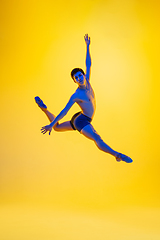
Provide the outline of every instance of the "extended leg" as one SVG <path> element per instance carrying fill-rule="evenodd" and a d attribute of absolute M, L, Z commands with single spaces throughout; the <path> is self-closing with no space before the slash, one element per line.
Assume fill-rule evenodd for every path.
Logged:
<path fill-rule="evenodd" d="M 35 100 L 38 105 L 40 108 L 45 114 L 51 123 L 55 118 L 55 117 L 52 113 L 48 111 L 47 107 L 39 97 L 36 97 Z M 64 122 L 60 124 L 58 123 L 57 122 L 53 128 L 56 131 L 64 131 L 73 130 L 72 125 L 71 127 L 70 121 L 66 121 L 68 122 Z"/>
<path fill-rule="evenodd" d="M 100 136 L 95 130 L 91 124 L 88 124 L 88 125 L 84 127 L 81 131 L 82 134 L 86 137 L 94 141 L 98 148 L 103 151 L 112 155 L 116 158 L 117 161 L 122 161 L 120 160 L 127 162 L 127 163 L 131 163 L 133 160 L 127 156 L 116 151 L 115 151 L 110 147 L 102 140 Z"/>
<path fill-rule="evenodd" d="M 82 134 L 86 137 L 94 141 L 98 148 L 103 151 L 112 155 L 116 157 L 118 154 L 119 153 L 115 151 L 111 148 L 102 140 L 100 136 L 95 130 L 91 124 L 88 124 L 88 125 L 84 127 L 81 131 Z"/>

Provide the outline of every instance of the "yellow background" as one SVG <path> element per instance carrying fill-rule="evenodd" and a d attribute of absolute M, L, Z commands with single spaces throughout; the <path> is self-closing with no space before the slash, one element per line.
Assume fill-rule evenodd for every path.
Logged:
<path fill-rule="evenodd" d="M 159 145 L 160 99 L 159 95 L 160 83 L 159 65 L 160 61 L 159 2 L 155 0 L 151 1 L 135 0 L 98 0 L 78 1 L 72 0 L 60 1 L 48 0 L 8 1 L 2 0 L 0 8 L 0 102 L 1 110 L 0 125 L 1 129 L 0 154 L 0 239 L 7 240 L 34 239 L 77 240 L 111 240 L 160 239 L 160 185 L 159 170 L 160 166 Z M 100 151 L 93 142 L 85 138 L 76 131 L 60 133 L 52 131 L 51 136 L 40 134 L 41 126 L 48 124 L 48 120 L 34 102 L 34 97 L 39 95 L 47 105 L 49 110 L 56 115 L 63 109 L 76 87 L 70 76 L 71 70 L 75 67 L 82 67 L 85 71 L 85 56 L 86 52 L 84 36 L 87 32 L 91 38 L 91 49 L 92 64 L 91 81 L 97 98 L 97 107 L 93 125 L 107 144 L 116 150 L 127 154 L 135 161 L 131 164 L 117 163 L 113 157 Z M 68 121 L 79 108 L 75 104 L 63 120 Z"/>

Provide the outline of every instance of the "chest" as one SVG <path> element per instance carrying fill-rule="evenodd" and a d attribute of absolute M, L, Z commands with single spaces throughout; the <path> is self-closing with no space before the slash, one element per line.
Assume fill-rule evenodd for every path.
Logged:
<path fill-rule="evenodd" d="M 79 101 L 77 101 L 81 103 L 84 102 L 93 102 L 94 98 L 94 93 L 92 88 L 85 90 L 79 92 Z"/>

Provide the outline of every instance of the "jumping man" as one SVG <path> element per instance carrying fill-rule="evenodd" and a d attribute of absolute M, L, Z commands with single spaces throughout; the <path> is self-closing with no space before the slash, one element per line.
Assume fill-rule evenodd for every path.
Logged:
<path fill-rule="evenodd" d="M 114 150 L 105 143 L 100 136 L 93 127 L 91 123 L 94 115 L 96 106 L 95 95 L 92 87 L 90 81 L 91 63 L 90 48 L 90 38 L 87 33 L 84 37 L 86 45 L 86 74 L 81 68 L 76 68 L 71 71 L 71 76 L 74 81 L 78 86 L 77 90 L 73 94 L 70 98 L 64 109 L 55 117 L 52 113 L 48 111 L 47 107 L 39 97 L 35 97 L 35 101 L 48 118 L 51 124 L 42 127 L 41 132 L 44 134 L 48 132 L 51 134 L 52 128 L 56 131 L 70 131 L 77 130 L 86 137 L 94 141 L 98 148 L 101 150 L 114 156 L 118 162 L 123 161 L 130 164 L 133 160 L 129 157 L 125 155 Z M 75 103 L 79 104 L 81 111 L 75 114 L 70 121 L 64 122 L 60 124 L 59 121 L 67 114 L 69 110 L 73 105 Z"/>

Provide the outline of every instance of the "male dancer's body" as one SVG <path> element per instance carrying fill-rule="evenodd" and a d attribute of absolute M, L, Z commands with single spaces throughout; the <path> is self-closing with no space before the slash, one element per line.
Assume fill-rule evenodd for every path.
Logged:
<path fill-rule="evenodd" d="M 44 135 L 47 132 L 51 133 L 52 128 L 56 131 L 60 131 L 77 130 L 86 137 L 94 141 L 98 148 L 103 151 L 112 155 L 116 158 L 117 161 L 124 161 L 130 164 L 133 160 L 129 157 L 112 149 L 104 142 L 100 136 L 93 127 L 91 123 L 94 115 L 96 106 L 95 95 L 90 82 L 91 59 L 89 45 L 90 47 L 90 38 L 87 33 L 84 37 L 87 49 L 86 54 L 86 75 L 81 68 L 77 68 L 73 69 L 71 73 L 71 77 L 72 77 L 74 81 L 78 86 L 77 90 L 73 93 L 64 109 L 60 112 L 58 116 L 56 117 L 51 113 L 48 110 L 46 106 L 43 102 L 39 97 L 35 97 L 35 100 L 38 105 L 47 116 L 51 123 L 49 125 L 42 127 L 41 131 Z M 62 119 L 67 113 L 74 103 L 77 103 L 81 109 L 81 112 L 76 113 L 72 118 L 71 121 L 64 122 L 60 124 L 58 121 Z"/>

